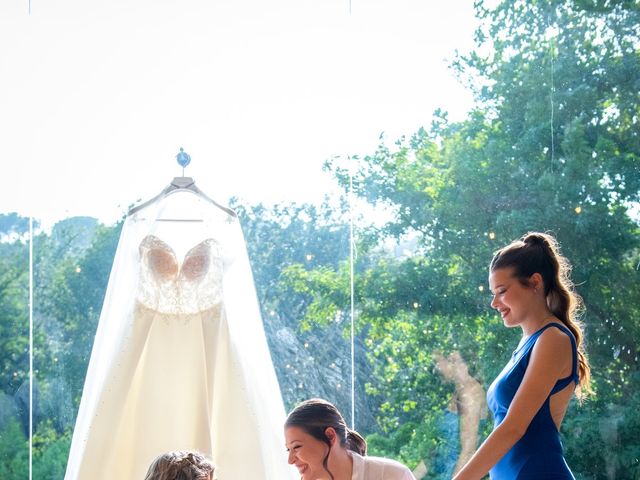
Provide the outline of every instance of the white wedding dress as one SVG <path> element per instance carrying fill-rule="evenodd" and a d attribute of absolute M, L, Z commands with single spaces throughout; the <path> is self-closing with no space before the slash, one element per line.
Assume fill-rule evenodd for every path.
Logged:
<path fill-rule="evenodd" d="M 216 465 L 216 477 L 222 480 L 275 480 L 296 478 L 286 461 L 282 432 L 284 409 L 260 317 L 243 237 L 237 218 L 228 216 L 191 193 L 174 194 L 127 218 L 123 227 L 95 340 L 70 451 L 65 480 L 142 479 L 150 463 L 158 455 L 169 450 L 197 450 L 211 457 Z"/>

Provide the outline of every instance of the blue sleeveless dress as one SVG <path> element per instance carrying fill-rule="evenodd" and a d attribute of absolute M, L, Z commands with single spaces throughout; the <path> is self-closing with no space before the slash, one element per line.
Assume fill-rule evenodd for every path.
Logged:
<path fill-rule="evenodd" d="M 557 381 L 543 405 L 533 418 L 525 434 L 501 459 L 489 472 L 492 480 L 575 480 L 563 456 L 563 449 L 559 434 L 550 412 L 550 397 L 565 388 L 572 382 L 578 383 L 577 362 L 577 349 L 574 336 L 565 326 L 557 323 L 552 323 L 545 326 L 530 336 L 514 353 L 512 358 L 487 390 L 487 401 L 494 418 L 494 429 L 502 422 L 521 383 L 529 362 L 532 350 L 538 338 L 547 328 L 554 327 L 566 333 L 571 340 L 573 354 L 572 371 L 570 376 Z"/>

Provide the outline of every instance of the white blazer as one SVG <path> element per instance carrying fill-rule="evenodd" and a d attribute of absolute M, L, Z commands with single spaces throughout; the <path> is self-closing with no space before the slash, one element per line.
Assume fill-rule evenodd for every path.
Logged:
<path fill-rule="evenodd" d="M 384 458 L 367 456 L 364 457 L 354 452 L 350 452 L 353 459 L 353 467 L 352 480 L 415 480 L 414 476 L 408 468 L 400 463 L 394 460 Z"/>

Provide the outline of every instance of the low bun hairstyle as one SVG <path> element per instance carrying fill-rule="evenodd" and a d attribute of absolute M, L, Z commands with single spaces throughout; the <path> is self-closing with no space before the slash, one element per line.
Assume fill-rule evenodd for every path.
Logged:
<path fill-rule="evenodd" d="M 543 277 L 545 295 L 548 308 L 573 333 L 578 349 L 578 369 L 579 383 L 575 392 L 580 400 L 592 392 L 590 385 L 590 367 L 584 349 L 582 323 L 580 319 L 583 309 L 582 299 L 576 291 L 573 283 L 570 278 L 571 266 L 567 259 L 561 254 L 558 242 L 552 235 L 536 232 L 529 232 L 521 238 L 504 247 L 496 252 L 490 264 L 490 272 L 504 268 L 514 268 L 514 274 L 522 284 L 528 286 L 530 277 L 535 273 L 539 273 Z"/>
<path fill-rule="evenodd" d="M 341 446 L 358 454 L 365 456 L 367 452 L 367 444 L 365 439 L 357 432 L 348 428 L 343 417 L 336 407 L 328 401 L 318 398 L 314 398 L 302 402 L 295 407 L 289 414 L 285 422 L 284 428 L 293 427 L 298 427 L 316 439 L 325 443 L 329 446 L 329 450 L 323 461 L 323 466 L 333 480 L 333 475 L 328 468 L 327 463 L 329 454 L 331 450 L 331 441 L 326 435 L 325 430 L 330 427 L 335 430 Z"/>

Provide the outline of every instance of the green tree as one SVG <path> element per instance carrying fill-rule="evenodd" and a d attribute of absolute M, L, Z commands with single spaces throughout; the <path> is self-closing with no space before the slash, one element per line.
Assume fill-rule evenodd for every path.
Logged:
<path fill-rule="evenodd" d="M 0 243 L 0 390 L 6 393 L 13 394 L 21 384 L 27 381 L 29 364 L 28 357 L 29 309 L 28 310 L 29 294 L 28 280 L 29 272 L 29 253 L 28 246 L 20 240 L 12 243 Z"/>
<path fill-rule="evenodd" d="M 12 215 L 1 215 L 0 240 L 0 478 L 11 480 L 28 478 L 28 444 L 26 436 L 28 416 L 24 394 L 28 389 L 29 367 L 29 244 L 24 240 L 25 227 L 28 231 L 28 219 Z"/>
<path fill-rule="evenodd" d="M 486 385 L 495 376 L 515 335 L 489 319 L 486 283 L 487 265 L 494 250 L 530 230 L 554 231 L 574 266 L 574 277 L 585 300 L 588 347 L 594 369 L 596 399 L 573 413 L 574 420 L 566 423 L 569 459 L 583 478 L 605 478 L 607 470 L 627 479 L 638 473 L 638 464 L 631 459 L 638 442 L 607 444 L 607 438 L 628 438 L 637 422 L 636 409 L 622 407 L 635 398 L 630 380 L 637 377 L 638 333 L 639 280 L 638 263 L 639 228 L 633 213 L 639 202 L 640 171 L 638 167 L 639 34 L 637 2 L 503 2 L 490 10 L 478 3 L 478 16 L 485 22 L 477 33 L 478 49 L 454 63 L 460 75 L 475 78 L 477 107 L 465 121 L 451 124 L 443 112 L 437 112 L 432 126 L 389 146 L 383 142 L 376 152 L 359 160 L 353 179 L 355 193 L 375 206 L 390 209 L 394 215 L 379 232 L 381 244 L 387 237 L 417 245 L 410 257 L 359 262 L 359 323 L 368 330 L 371 353 L 378 361 L 377 385 L 372 381 L 372 392 L 380 397 L 380 421 L 390 425 L 433 425 L 442 408 L 444 384 L 433 371 L 433 350 L 459 349 L 475 375 Z M 605 430 L 612 433 L 599 435 L 603 448 L 587 458 L 570 442 L 589 426 L 593 437 Z M 334 158 L 327 165 L 347 189 L 349 167 Z M 423 459 L 432 456 L 436 446 L 411 441 Z M 601 426 L 604 412 L 625 419 L 612 426 Z"/>
<path fill-rule="evenodd" d="M 13 420 L 0 430 L 0 478 L 8 480 L 23 480 L 29 478 L 29 446 L 27 437 L 22 430 L 21 426 L 17 420 Z"/>
<path fill-rule="evenodd" d="M 260 205 L 246 207 L 232 202 L 232 207 L 237 211 L 244 233 L 268 340 L 286 408 L 290 409 L 301 400 L 314 396 L 326 398 L 335 403 L 349 418 L 351 372 L 348 330 L 349 320 L 347 312 L 349 301 L 345 297 L 339 308 L 324 312 L 322 326 L 305 321 L 306 315 L 320 292 L 313 290 L 314 283 L 305 284 L 301 277 L 308 271 L 320 276 L 325 272 L 330 277 L 335 268 L 348 273 L 349 241 L 349 224 L 344 200 L 336 206 L 326 201 L 320 206 L 305 204 L 284 204 L 267 207 Z M 358 423 L 375 427 L 375 418 L 364 394 L 359 394 Z M 358 379 L 366 379 L 371 374 L 367 362 L 358 363 Z M 363 393 L 364 384 L 363 380 L 355 387 Z M 349 285 L 346 277 L 341 281 L 343 286 Z"/>

